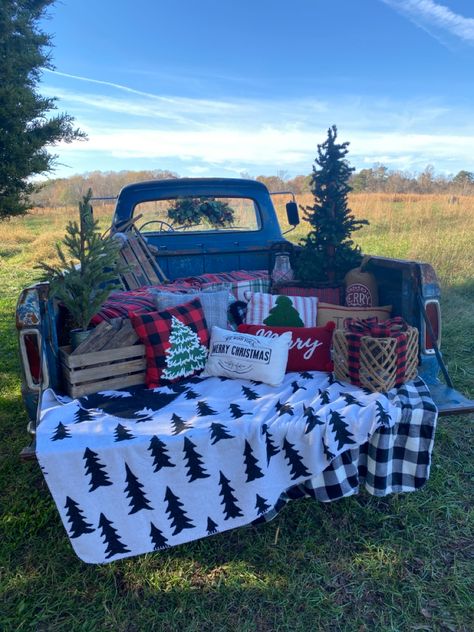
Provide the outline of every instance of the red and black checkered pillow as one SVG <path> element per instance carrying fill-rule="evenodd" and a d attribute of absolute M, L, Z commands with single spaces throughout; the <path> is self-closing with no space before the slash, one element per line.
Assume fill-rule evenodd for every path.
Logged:
<path fill-rule="evenodd" d="M 139 338 L 145 346 L 147 366 L 146 371 L 146 384 L 148 388 L 154 388 L 161 384 L 192 375 L 204 367 L 209 343 L 209 333 L 200 300 L 195 299 L 182 305 L 159 312 L 150 312 L 139 314 L 130 314 L 131 321 Z"/>

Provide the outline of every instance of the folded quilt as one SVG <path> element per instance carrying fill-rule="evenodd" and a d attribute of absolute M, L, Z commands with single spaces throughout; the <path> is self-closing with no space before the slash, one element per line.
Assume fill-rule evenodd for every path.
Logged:
<path fill-rule="evenodd" d="M 271 517 L 289 488 L 305 483 L 309 486 L 342 455 L 365 445 L 378 429 L 389 432 L 402 420 L 403 407 L 399 398 L 368 392 L 336 381 L 324 372 L 287 373 L 282 386 L 274 387 L 261 383 L 221 378 L 195 378 L 169 386 L 152 389 L 138 387 L 120 391 L 103 392 L 76 400 L 57 397 L 50 389 L 44 393 L 41 420 L 37 433 L 37 457 L 74 549 L 81 559 L 89 563 L 102 563 L 179 544 Z"/>

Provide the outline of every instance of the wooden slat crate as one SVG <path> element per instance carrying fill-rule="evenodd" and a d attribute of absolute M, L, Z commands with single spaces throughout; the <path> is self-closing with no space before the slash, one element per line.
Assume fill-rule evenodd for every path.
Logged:
<path fill-rule="evenodd" d="M 66 388 L 69 395 L 75 398 L 103 390 L 114 390 L 145 383 L 146 362 L 144 345 L 134 345 L 125 347 L 74 355 L 70 355 L 71 347 L 60 347 L 60 356 Z"/>

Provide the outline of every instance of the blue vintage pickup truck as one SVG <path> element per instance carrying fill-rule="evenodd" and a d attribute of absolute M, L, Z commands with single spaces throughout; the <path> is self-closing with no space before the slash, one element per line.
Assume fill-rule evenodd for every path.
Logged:
<path fill-rule="evenodd" d="M 239 270 L 259 270 L 271 268 L 273 255 L 276 250 L 293 247 L 282 233 L 270 193 L 264 185 L 254 180 L 219 178 L 183 178 L 138 183 L 125 186 L 118 196 L 111 231 L 119 234 L 133 221 L 149 245 L 163 274 L 169 281 L 206 274 Z M 441 415 L 460 414 L 474 411 L 474 403 L 455 390 L 443 363 L 440 348 L 441 329 L 440 288 L 434 269 L 427 263 L 367 256 L 364 269 L 373 273 L 378 283 L 380 305 L 393 305 L 393 315 L 400 316 L 420 331 L 419 373 L 428 386 Z M 40 390 L 50 387 L 61 392 L 61 380 L 59 353 L 62 322 L 57 304 L 48 297 L 48 284 L 40 283 L 24 289 L 19 298 L 16 315 L 23 377 L 22 392 L 30 420 L 29 429 L 34 434 L 37 420 L 37 407 Z M 233 207 L 233 220 L 221 226 L 202 225 L 199 221 L 180 226 L 166 215 L 176 200 L 216 200 L 223 208 Z M 293 225 L 298 224 L 297 207 L 294 201 L 287 204 L 288 222 Z"/>

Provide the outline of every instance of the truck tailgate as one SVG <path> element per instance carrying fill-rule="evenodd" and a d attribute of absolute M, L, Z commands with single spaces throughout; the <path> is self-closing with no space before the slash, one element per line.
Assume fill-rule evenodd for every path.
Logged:
<path fill-rule="evenodd" d="M 474 400 L 468 399 L 456 390 L 445 385 L 445 384 L 440 383 L 438 384 L 430 384 L 429 389 L 434 402 L 438 408 L 439 414 L 441 416 L 474 413 Z"/>

